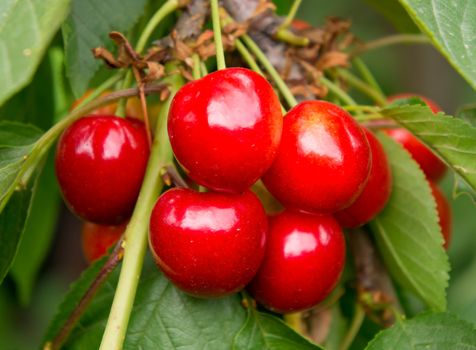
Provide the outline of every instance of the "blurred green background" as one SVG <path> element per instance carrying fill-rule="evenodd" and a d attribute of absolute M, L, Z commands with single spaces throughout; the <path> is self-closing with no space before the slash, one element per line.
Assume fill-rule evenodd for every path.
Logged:
<path fill-rule="evenodd" d="M 48 257 L 42 265 L 29 303 L 21 303 L 16 285 L 11 277 L 7 278 L 0 288 L 0 350 L 37 349 L 41 343 L 42 334 L 71 282 L 75 280 L 86 266 L 81 250 L 80 229 L 80 221 L 76 218 L 61 204 L 61 214 L 56 225 L 56 233 L 51 245 Z M 435 49 L 428 45 L 401 45 L 384 48 L 367 53 L 361 56 L 371 69 L 387 95 L 402 92 L 410 92 L 419 93 L 437 101 L 448 114 L 454 114 L 460 105 L 475 101 L 474 92 Z M 454 217 L 453 224 L 453 238 L 449 254 L 452 267 L 449 295 L 449 308 L 465 319 L 476 322 L 476 293 L 474 288 L 476 279 L 476 240 L 472 237 L 476 234 L 475 206 L 468 197 L 462 196 L 456 199 L 451 199 Z M 327 16 L 336 16 L 352 20 L 352 32 L 361 40 L 368 41 L 387 35 L 396 33 L 395 28 L 378 12 L 369 3 L 378 4 L 378 0 L 348 0 L 330 1 L 304 0 L 297 16 L 314 25 L 323 25 Z M 48 55 L 42 68 L 35 78 L 35 83 L 41 85 L 42 96 L 37 96 L 33 100 L 29 93 L 26 112 L 40 116 L 47 113 L 54 115 L 49 103 L 51 93 L 62 79 L 51 80 L 46 74 Z M 442 184 L 445 193 L 451 198 L 453 179 L 449 173 Z M 47 196 L 57 190 L 54 184 L 49 184 Z M 358 102 L 369 103 L 364 97 Z M 57 38 L 55 42 L 61 44 L 61 40 Z M 405 26 L 408 22 L 398 24 Z"/>

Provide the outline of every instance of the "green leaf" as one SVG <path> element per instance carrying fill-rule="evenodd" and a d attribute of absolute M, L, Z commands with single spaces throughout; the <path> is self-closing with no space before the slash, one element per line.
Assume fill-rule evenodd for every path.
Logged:
<path fill-rule="evenodd" d="M 469 104 L 461 106 L 456 113 L 456 117 L 466 121 L 466 122 L 474 127 L 476 126 L 476 103 L 471 103 L 473 104 Z"/>
<path fill-rule="evenodd" d="M 9 202 L 0 215 L 0 283 L 2 282 L 11 266 L 18 248 L 27 218 L 31 200 L 32 192 L 32 187 L 27 187 L 27 188 L 14 192 Z"/>
<path fill-rule="evenodd" d="M 427 34 L 438 49 L 448 60 L 453 66 L 469 83 L 472 87 L 476 89 L 476 37 L 474 34 L 476 31 L 476 1 L 470 0 L 400 0 L 400 2 L 423 32 Z"/>
<path fill-rule="evenodd" d="M 15 0 L 2 0 L 0 4 L 0 76 L 0 105 L 16 92 L 29 83 L 47 47 L 60 25 L 64 20 L 67 14 L 70 1 L 62 0 L 21 1 Z"/>
<path fill-rule="evenodd" d="M 467 350 L 476 349 L 476 330 L 473 324 L 461 320 L 449 313 L 426 313 L 409 320 L 404 321 L 400 321 L 390 328 L 379 333 L 367 346 L 365 350 L 411 349 L 430 349 Z"/>
<path fill-rule="evenodd" d="M 252 308 L 249 308 L 246 322 L 235 338 L 233 349 L 236 350 L 318 350 L 322 348 L 310 342 L 290 328 L 283 322 L 279 319 L 271 315 L 259 312 Z"/>
<path fill-rule="evenodd" d="M 242 306 L 238 295 L 216 299 L 200 299 L 189 296 L 179 291 L 160 273 L 155 265 L 147 258 L 139 285 L 123 349 L 215 349 L 219 350 L 231 348 L 233 338 L 245 321 L 246 313 Z M 98 349 L 110 309 L 118 277 L 117 268 L 95 297 L 93 301 L 66 343 L 63 349 Z M 89 268 L 73 287 L 60 308 L 60 312 L 55 318 L 47 334 L 47 339 L 51 339 L 64 321 L 69 313 L 77 304 L 80 297 L 88 287 L 100 267 L 99 263 Z"/>
<path fill-rule="evenodd" d="M 0 214 L 5 206 L 13 192 L 18 182 L 18 173 L 25 161 L 27 155 L 28 155 L 37 139 L 41 136 L 41 132 L 33 126 L 12 122 L 4 121 L 0 123 Z"/>
<path fill-rule="evenodd" d="M 384 16 L 388 20 L 389 20 L 396 29 L 401 32 L 408 33 L 415 33 L 419 32 L 418 28 L 415 25 L 412 20 L 405 11 L 405 9 L 399 4 L 398 0 L 365 0 L 366 2 Z"/>
<path fill-rule="evenodd" d="M 71 12 L 69 17 L 63 25 L 62 29 L 65 46 L 66 56 L 66 69 L 73 91 L 77 97 L 81 96 L 87 88 L 89 83 L 101 65 L 101 61 L 95 59 L 91 53 L 91 49 L 101 46 L 112 47 L 112 43 L 108 36 L 109 32 L 114 31 L 119 31 L 124 32 L 130 29 L 143 13 L 146 4 L 146 0 L 73 0 Z"/>
<path fill-rule="evenodd" d="M 10 271 L 11 276 L 16 281 L 20 302 L 24 305 L 29 303 L 32 291 L 37 275 L 48 252 L 55 232 L 61 201 L 54 171 L 54 152 L 50 152 L 50 156 L 37 181 L 36 191 L 33 196 L 30 213 L 26 222 L 22 239 L 15 259 Z"/>
<path fill-rule="evenodd" d="M 435 152 L 476 191 L 476 129 L 460 119 L 456 118 L 440 113 L 435 116 L 428 107 L 416 105 L 411 106 L 389 107 L 381 110 L 381 114 L 387 118 L 391 118 L 414 134 L 416 136 Z"/>
<path fill-rule="evenodd" d="M 386 207 L 370 224 L 378 246 L 383 258 L 393 277 L 404 287 L 412 291 L 417 295 L 429 306 L 437 310 L 444 310 L 446 306 L 445 290 L 447 286 L 449 266 L 447 256 L 442 246 L 443 240 L 438 221 L 435 202 L 428 183 L 418 165 L 402 147 L 387 136 L 380 133 L 379 138 L 388 155 L 392 170 L 393 180 L 393 187 L 390 199 Z"/>

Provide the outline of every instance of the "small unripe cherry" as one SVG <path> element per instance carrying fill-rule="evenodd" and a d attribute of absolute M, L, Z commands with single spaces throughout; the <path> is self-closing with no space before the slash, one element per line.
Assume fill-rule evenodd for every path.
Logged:
<path fill-rule="evenodd" d="M 96 223 L 114 225 L 122 223 L 129 218 L 135 205 L 143 179 L 149 155 L 149 148 L 146 131 L 142 122 L 132 119 L 126 119 L 110 115 L 106 116 L 93 116 L 80 118 L 64 131 L 58 143 L 55 162 L 56 174 L 63 197 L 72 211 L 84 220 Z"/>
<path fill-rule="evenodd" d="M 444 240 L 444 248 L 447 250 L 450 244 L 452 235 L 452 215 L 451 208 L 445 196 L 441 191 L 436 184 L 431 181 L 429 181 L 433 196 L 435 200 L 437 207 L 437 211 L 439 219 L 439 223 L 442 233 Z"/>
<path fill-rule="evenodd" d="M 201 193 L 189 189 L 175 188 L 164 193 L 156 203 L 150 219 L 149 244 L 156 264 L 173 284 L 182 290 L 192 295 L 202 297 L 217 297 L 234 293 L 240 290 L 252 279 L 259 267 L 263 257 L 267 226 L 266 214 L 258 198 L 250 190 L 241 194 Z"/>
<path fill-rule="evenodd" d="M 365 133 L 370 146 L 372 157 L 372 164 L 368 180 L 363 191 L 353 204 L 349 207 L 343 210 L 338 212 L 334 215 L 337 220 L 343 227 L 350 228 L 356 228 L 372 220 L 385 206 L 390 196 L 392 188 L 392 176 L 390 166 L 385 152 L 379 140 L 368 129 L 364 128 Z"/>
<path fill-rule="evenodd" d="M 433 181 L 437 181 L 442 178 L 446 171 L 446 166 L 442 160 L 437 156 L 425 145 L 406 129 L 402 128 L 395 128 L 393 129 L 386 129 L 385 132 L 396 141 L 400 143 L 411 155 L 417 163 L 418 163 L 428 179 Z M 418 97 L 426 103 L 435 114 L 442 109 L 433 101 L 428 98 L 414 94 L 399 94 L 388 97 L 388 101 L 391 102 L 397 99 L 416 97 Z"/>
<path fill-rule="evenodd" d="M 308 309 L 318 304 L 332 291 L 339 279 L 344 267 L 345 257 L 345 243 L 343 234 L 339 225 L 332 216 L 301 213 L 286 210 L 279 214 L 270 217 L 265 256 L 260 268 L 257 274 L 248 287 L 249 291 L 256 300 L 267 308 L 276 312 L 287 313 Z"/>
<path fill-rule="evenodd" d="M 279 100 L 269 82 L 259 74 L 244 68 L 230 68 L 217 71 L 197 80 L 188 83 L 177 92 L 171 104 L 168 122 L 168 131 L 172 148 L 177 159 L 188 172 L 189 176 L 199 184 L 217 191 L 237 193 L 243 192 L 256 182 L 271 165 L 279 145 L 282 129 L 282 115 Z"/>
<path fill-rule="evenodd" d="M 368 143 L 363 131 L 354 119 L 344 110 L 338 106 L 325 101 L 303 101 L 289 111 L 284 119 L 283 132 L 280 147 L 273 163 L 262 179 L 269 192 L 286 207 L 310 212 L 325 213 L 332 213 L 347 207 L 360 195 L 366 183 L 369 173 L 371 162 L 371 157 Z"/>
<path fill-rule="evenodd" d="M 127 223 L 115 226 L 109 225 L 101 225 L 88 222 L 84 222 L 81 235 L 82 237 L 82 246 L 84 255 L 89 263 L 90 263 L 100 258 L 106 254 L 109 248 L 115 244 L 120 238 L 126 229 Z"/>

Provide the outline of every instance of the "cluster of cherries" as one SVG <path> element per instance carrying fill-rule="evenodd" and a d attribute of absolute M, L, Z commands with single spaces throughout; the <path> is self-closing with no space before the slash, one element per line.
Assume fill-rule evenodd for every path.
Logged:
<path fill-rule="evenodd" d="M 293 108 L 283 117 L 279 100 L 272 87 L 262 76 L 244 68 L 229 68 L 215 72 L 183 86 L 173 99 L 168 118 L 169 138 L 176 158 L 193 181 L 209 190 L 202 192 L 187 188 L 174 188 L 167 191 L 158 199 L 150 218 L 149 244 L 156 264 L 175 285 L 189 294 L 201 297 L 217 297 L 234 293 L 246 287 L 256 300 L 269 309 L 280 312 L 289 312 L 310 308 L 324 299 L 336 285 L 344 267 L 345 257 L 345 243 L 342 228 L 356 228 L 373 219 L 385 206 L 391 193 L 392 177 L 386 155 L 378 139 L 368 130 L 358 125 L 351 115 L 336 105 L 323 101 L 304 101 Z M 141 121 L 109 115 L 94 115 L 79 119 L 66 130 L 59 141 L 56 158 L 56 172 L 64 198 L 73 212 L 89 222 L 82 233 L 86 256 L 92 260 L 105 253 L 107 248 L 122 232 L 136 202 L 149 155 L 149 148 L 145 129 Z M 393 129 L 386 131 L 410 152 L 431 180 L 442 176 L 445 165 L 405 129 Z M 278 214 L 268 217 L 259 199 L 249 188 L 260 179 L 273 196 L 286 208 Z M 449 211 L 448 204 L 436 186 L 432 185 L 444 233 Z"/>

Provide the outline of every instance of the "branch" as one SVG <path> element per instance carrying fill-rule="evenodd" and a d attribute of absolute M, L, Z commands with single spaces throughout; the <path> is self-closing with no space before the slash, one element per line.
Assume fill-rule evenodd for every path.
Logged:
<path fill-rule="evenodd" d="M 396 319 L 396 313 L 399 314 L 403 313 L 402 309 L 390 277 L 386 268 L 382 262 L 378 253 L 369 236 L 368 232 L 362 229 L 355 229 L 349 231 L 349 241 L 356 272 L 358 297 L 363 305 L 368 316 L 388 327 L 394 323 Z"/>

